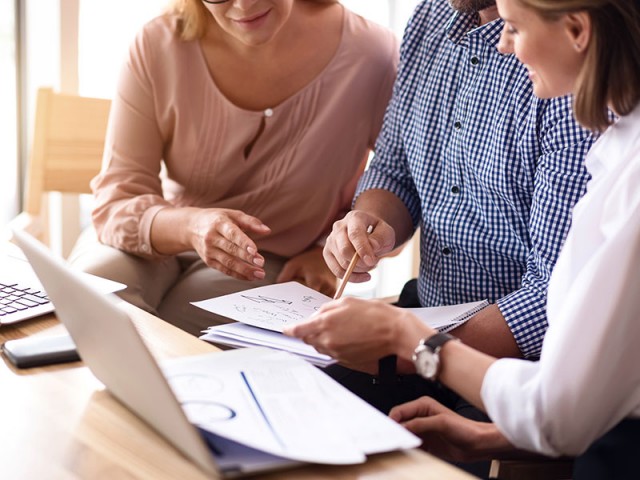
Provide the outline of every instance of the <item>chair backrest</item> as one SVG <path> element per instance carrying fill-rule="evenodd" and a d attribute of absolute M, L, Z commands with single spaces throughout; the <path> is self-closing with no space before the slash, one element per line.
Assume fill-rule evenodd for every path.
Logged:
<path fill-rule="evenodd" d="M 32 215 L 40 215 L 44 193 L 54 191 L 66 193 L 90 193 L 89 182 L 100 171 L 109 111 L 111 100 L 55 93 L 51 88 L 42 88 L 38 91 L 34 132 L 24 200 L 24 211 Z"/>
<path fill-rule="evenodd" d="M 90 181 L 100 171 L 111 100 L 56 93 L 50 88 L 42 88 L 38 90 L 31 154 L 27 171 L 23 211 L 11 221 L 9 228 L 26 231 L 67 257 L 82 227 L 79 194 L 90 193 Z M 48 198 L 50 192 L 61 192 L 59 208 L 51 210 Z M 50 211 L 55 214 L 55 222 L 48 221 Z"/>

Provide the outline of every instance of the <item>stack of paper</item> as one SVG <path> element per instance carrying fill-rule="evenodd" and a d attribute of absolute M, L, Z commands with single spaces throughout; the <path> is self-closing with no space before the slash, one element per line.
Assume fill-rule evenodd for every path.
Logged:
<path fill-rule="evenodd" d="M 333 299 L 296 282 L 289 282 L 261 287 L 193 303 L 194 305 L 211 312 L 241 322 L 210 327 L 200 338 L 207 341 L 236 347 L 251 346 L 264 346 L 293 353 L 318 366 L 325 366 L 335 362 L 329 357 L 319 353 L 312 347 L 299 340 L 285 336 L 281 332 L 288 326 L 303 322 L 313 315 L 323 304 Z M 409 309 L 416 315 L 432 327 L 441 331 L 448 331 L 462 324 L 478 311 L 489 304 L 483 301 L 447 306 L 416 308 Z"/>
<path fill-rule="evenodd" d="M 367 455 L 419 446 L 421 440 L 349 391 L 318 369 L 292 355 L 261 349 L 245 349 L 238 351 L 175 359 L 163 364 L 163 371 L 190 421 L 204 430 L 263 452 L 298 461 L 331 464 L 348 464 L 364 462 Z"/>

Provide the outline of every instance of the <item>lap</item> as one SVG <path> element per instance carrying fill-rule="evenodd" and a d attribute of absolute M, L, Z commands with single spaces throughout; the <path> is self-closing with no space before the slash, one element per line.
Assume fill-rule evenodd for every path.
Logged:
<path fill-rule="evenodd" d="M 158 315 L 165 320 L 194 335 L 199 335 L 201 331 L 212 325 L 217 325 L 232 322 L 229 318 L 216 315 L 194 306 L 190 302 L 203 300 L 274 283 L 286 260 L 284 258 L 264 253 L 265 261 L 265 278 L 261 280 L 249 281 L 238 280 L 209 267 L 192 252 L 191 257 L 191 263 L 185 264 L 186 268 L 164 297 L 158 308 Z M 185 260 L 184 256 L 181 260 Z"/>
<path fill-rule="evenodd" d="M 264 252 L 266 275 L 264 279 L 250 282 L 235 279 L 207 266 L 194 251 L 158 260 L 139 257 L 100 243 L 97 239 L 94 229 L 88 228 L 81 236 L 68 259 L 74 268 L 117 281 L 127 285 L 126 289 L 117 293 L 121 298 L 165 320 L 194 335 L 199 335 L 201 331 L 209 326 L 231 322 L 228 318 L 218 316 L 194 306 L 189 303 L 274 283 L 287 259 Z"/>

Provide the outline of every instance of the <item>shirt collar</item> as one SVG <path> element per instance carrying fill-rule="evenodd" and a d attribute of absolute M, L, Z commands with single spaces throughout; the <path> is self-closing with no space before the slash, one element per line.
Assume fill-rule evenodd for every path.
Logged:
<path fill-rule="evenodd" d="M 587 169 L 592 176 L 597 176 L 599 172 L 603 170 L 610 171 L 614 170 L 621 161 L 627 161 L 627 152 L 636 145 L 640 144 L 640 104 L 638 104 L 631 113 L 625 116 L 621 117 L 601 135 L 590 150 L 585 163 Z"/>
<path fill-rule="evenodd" d="M 468 45 L 468 35 L 480 35 L 490 45 L 497 46 L 503 28 L 504 22 L 499 18 L 481 26 L 478 26 L 479 16 L 477 13 L 470 13 L 454 12 L 446 27 L 446 32 L 449 39 L 454 43 L 462 45 Z"/>

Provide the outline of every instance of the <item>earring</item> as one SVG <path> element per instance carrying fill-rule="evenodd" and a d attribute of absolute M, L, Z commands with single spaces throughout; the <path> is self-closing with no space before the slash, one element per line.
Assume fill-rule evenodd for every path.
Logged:
<path fill-rule="evenodd" d="M 575 48 L 577 52 L 581 52 L 582 48 L 582 46 L 580 44 L 576 43 L 574 44 L 574 48 Z"/>

